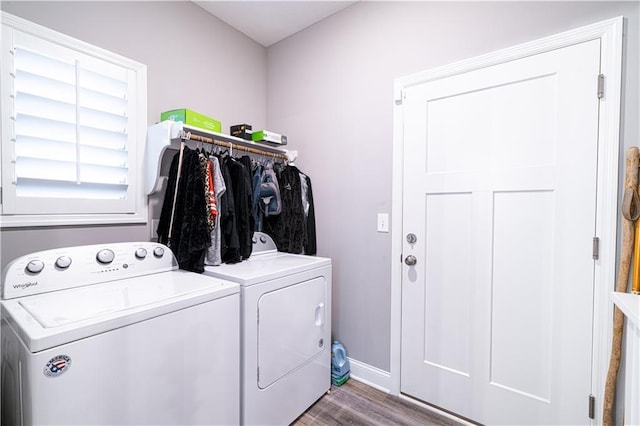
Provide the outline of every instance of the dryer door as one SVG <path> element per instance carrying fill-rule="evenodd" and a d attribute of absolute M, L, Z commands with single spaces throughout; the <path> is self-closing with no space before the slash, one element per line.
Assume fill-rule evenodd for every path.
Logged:
<path fill-rule="evenodd" d="M 311 360 L 323 351 L 324 345 L 330 344 L 325 337 L 326 329 L 329 325 L 326 320 L 327 316 L 327 281 L 324 276 L 316 278 L 266 293 L 258 301 L 258 384 L 261 389 L 266 388 L 288 373 Z"/>

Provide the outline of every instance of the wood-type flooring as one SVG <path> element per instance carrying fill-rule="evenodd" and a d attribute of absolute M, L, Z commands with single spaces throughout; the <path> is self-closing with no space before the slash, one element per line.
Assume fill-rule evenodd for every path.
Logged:
<path fill-rule="evenodd" d="M 340 387 L 332 386 L 330 393 L 325 395 L 320 399 L 302 415 L 291 424 L 294 426 L 323 426 L 346 425 L 428 425 L 449 426 L 461 424 L 404 400 L 371 387 L 353 379 L 350 379 Z"/>

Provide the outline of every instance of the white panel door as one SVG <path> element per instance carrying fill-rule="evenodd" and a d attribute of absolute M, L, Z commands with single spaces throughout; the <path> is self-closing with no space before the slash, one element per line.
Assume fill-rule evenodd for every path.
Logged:
<path fill-rule="evenodd" d="M 401 392 L 485 424 L 588 424 L 587 403 L 591 388 L 593 277 L 592 240 L 595 229 L 598 103 L 597 84 L 600 62 L 600 41 L 595 40 L 413 86 L 404 93 L 403 257 L 415 256 L 415 266 L 403 265 Z M 414 244 L 406 240 L 408 233 L 417 236 Z"/>

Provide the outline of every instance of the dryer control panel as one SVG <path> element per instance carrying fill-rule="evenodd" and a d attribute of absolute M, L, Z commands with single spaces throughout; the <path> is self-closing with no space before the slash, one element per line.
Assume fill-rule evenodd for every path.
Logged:
<path fill-rule="evenodd" d="M 274 252 L 278 250 L 274 241 L 268 234 L 261 232 L 254 232 L 252 240 L 253 246 L 252 253 Z"/>
<path fill-rule="evenodd" d="M 77 246 L 41 251 L 20 257 L 8 264 L 3 273 L 1 299 L 8 299 L 100 283 L 177 269 L 178 265 L 171 250 L 165 245 L 147 242 L 130 242 L 98 245 Z"/>

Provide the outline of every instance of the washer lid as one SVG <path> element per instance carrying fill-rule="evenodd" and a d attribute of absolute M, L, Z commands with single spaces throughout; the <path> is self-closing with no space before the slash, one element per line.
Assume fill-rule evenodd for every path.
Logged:
<path fill-rule="evenodd" d="M 331 265 L 331 259 L 327 258 L 314 256 L 293 254 L 281 252 L 272 252 L 252 256 L 248 259 L 239 263 L 233 264 L 225 264 L 218 266 L 205 266 L 205 274 L 222 278 L 238 282 L 242 286 L 248 286 L 289 275 L 313 269 Z"/>
<path fill-rule="evenodd" d="M 148 305 L 176 298 L 203 289 L 203 284 L 197 280 L 186 280 L 177 284 L 175 275 L 160 277 L 153 275 L 140 278 L 133 281 L 116 281 L 112 285 L 98 286 L 98 288 L 86 287 L 70 292 L 57 292 L 21 299 L 18 303 L 37 320 L 40 325 L 45 328 L 57 327 L 79 321 L 88 320 L 111 313 Z"/>
<path fill-rule="evenodd" d="M 9 300 L 2 302 L 2 315 L 18 333 L 31 352 L 35 352 L 165 314 L 236 293 L 240 290 L 236 283 L 178 270 L 67 290 Z"/>

